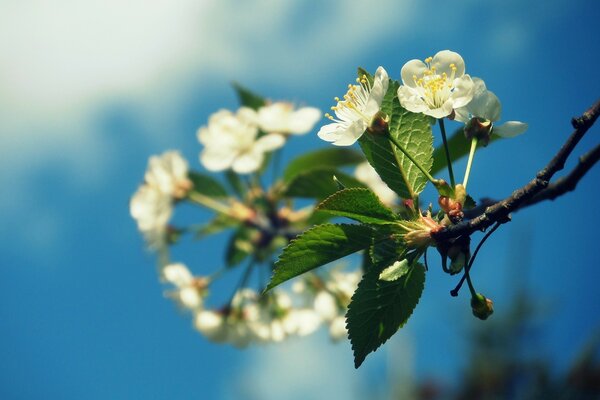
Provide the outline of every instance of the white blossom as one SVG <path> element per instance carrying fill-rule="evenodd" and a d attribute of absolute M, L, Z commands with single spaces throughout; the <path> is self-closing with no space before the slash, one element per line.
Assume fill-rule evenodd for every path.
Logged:
<path fill-rule="evenodd" d="M 337 146 L 349 146 L 355 143 L 366 130 L 371 126 L 373 117 L 380 111 L 382 101 L 388 89 L 389 83 L 388 74 L 382 66 L 377 69 L 372 86 L 365 75 L 357 79 L 357 84 L 353 85 L 348 85 L 348 90 L 343 99 L 335 98 L 337 105 L 331 108 L 335 112 L 335 117 L 325 113 L 325 116 L 334 122 L 324 126 L 319 130 L 318 135 L 320 138 Z"/>
<path fill-rule="evenodd" d="M 192 187 L 192 183 L 188 177 L 188 164 L 178 151 L 168 151 L 159 156 L 154 156 L 150 157 L 147 170 L 145 174 L 145 180 L 148 185 L 153 186 L 168 195 L 174 198 L 183 198 Z"/>
<path fill-rule="evenodd" d="M 356 167 L 354 174 L 357 179 L 358 180 L 366 184 L 380 199 L 384 204 L 391 205 L 395 203 L 398 199 L 397 194 L 387 186 L 387 185 L 381 178 L 374 168 L 367 162 L 363 162 Z"/>
<path fill-rule="evenodd" d="M 448 50 L 443 50 L 423 61 L 415 59 L 409 61 L 401 68 L 401 77 L 403 84 L 398 90 L 398 96 L 401 106 L 410 111 L 416 113 L 422 113 L 439 119 L 451 115 L 453 110 L 467 105 L 473 97 L 473 83 L 469 75 L 465 74 L 465 62 L 459 54 Z"/>
<path fill-rule="evenodd" d="M 336 341 L 347 338 L 347 333 L 345 316 L 341 315 L 332 320 L 330 324 L 329 329 L 330 336 L 332 340 Z"/>
<path fill-rule="evenodd" d="M 173 210 L 171 197 L 156 187 L 145 184 L 140 186 L 130 201 L 130 213 L 137 223 L 138 228 L 144 236 L 149 247 L 156 249 L 161 247 L 165 244 L 167 225 L 172 215 Z"/>
<path fill-rule="evenodd" d="M 201 127 L 198 131 L 198 139 L 205 146 L 200 156 L 200 162 L 210 171 L 222 171 L 230 168 L 234 171 L 241 174 L 253 172 L 259 169 L 263 162 L 265 153 L 281 147 L 285 141 L 283 135 L 271 133 L 258 137 L 259 131 L 256 112 L 250 108 L 242 107 L 234 114 L 228 110 L 221 110 L 211 116 L 207 126 Z"/>
<path fill-rule="evenodd" d="M 461 122 L 468 123 L 473 117 L 493 122 L 492 133 L 504 137 L 513 137 L 523 133 L 527 130 L 528 126 L 526 123 L 515 121 L 508 121 L 503 124 L 498 125 L 494 124 L 501 118 L 501 104 L 497 96 L 491 91 L 487 89 L 483 80 L 479 78 L 473 78 L 474 88 L 474 93 L 472 101 L 464 107 L 459 108 L 455 110 L 455 119 Z"/>
<path fill-rule="evenodd" d="M 258 113 L 258 125 L 264 132 L 286 134 L 293 134 L 298 135 L 305 134 L 311 130 L 322 115 L 319 109 L 312 107 L 305 107 L 295 110 L 293 103 L 283 102 L 276 102 L 259 108 Z"/>
<path fill-rule="evenodd" d="M 175 286 L 176 290 L 170 293 L 182 306 L 188 309 L 193 310 L 201 308 L 203 304 L 203 299 L 207 294 L 207 287 L 208 283 L 206 279 L 194 277 L 186 266 L 181 263 L 173 263 L 164 267 L 162 273 L 165 280 Z"/>

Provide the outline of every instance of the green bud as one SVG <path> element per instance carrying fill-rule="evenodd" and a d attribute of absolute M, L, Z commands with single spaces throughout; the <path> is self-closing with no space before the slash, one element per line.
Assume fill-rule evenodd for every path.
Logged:
<path fill-rule="evenodd" d="M 487 298 L 481 294 L 477 292 L 476 296 L 472 297 L 471 302 L 472 311 L 474 316 L 482 320 L 486 320 L 493 312 L 493 303 L 491 299 Z"/>

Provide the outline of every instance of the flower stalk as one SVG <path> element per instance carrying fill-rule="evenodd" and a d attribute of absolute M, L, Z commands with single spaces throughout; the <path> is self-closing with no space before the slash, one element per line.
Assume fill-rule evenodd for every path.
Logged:
<path fill-rule="evenodd" d="M 471 145 L 467 164 L 465 172 L 465 174 L 463 182 L 463 187 L 466 189 L 472 165 L 472 163 L 477 146 L 478 142 L 478 138 L 477 137 L 473 137 L 471 141 Z"/>
<path fill-rule="evenodd" d="M 453 171 L 451 159 L 448 145 L 443 118 L 439 118 L 441 119 L 438 119 L 444 146 L 447 164 L 448 171 L 451 185 L 453 188 L 456 185 L 454 176 Z"/>

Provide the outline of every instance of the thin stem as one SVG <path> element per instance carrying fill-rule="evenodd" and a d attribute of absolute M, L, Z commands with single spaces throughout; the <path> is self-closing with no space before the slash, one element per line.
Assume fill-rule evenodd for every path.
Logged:
<path fill-rule="evenodd" d="M 477 297 L 477 293 L 475 290 L 471 280 L 469 272 L 466 269 L 464 275 L 466 278 L 469 289 L 472 297 Z"/>
<path fill-rule="evenodd" d="M 211 198 L 210 197 L 194 191 L 188 193 L 187 198 L 194 203 L 199 204 L 215 211 L 235 218 L 235 215 L 232 213 L 231 208 L 222 203 Z"/>
<path fill-rule="evenodd" d="M 444 146 L 447 163 L 448 173 L 449 171 L 449 176 L 452 188 L 454 188 L 456 184 L 455 185 L 455 180 L 453 172 L 450 154 L 446 136 L 444 121 L 442 117 L 439 121 L 438 119 L 440 128 Z"/>
<path fill-rule="evenodd" d="M 239 282 L 231 296 L 227 304 L 230 306 L 236 294 L 241 288 L 245 286 L 255 265 L 256 265 L 256 261 L 253 257 L 253 259 L 251 259 Z"/>
<path fill-rule="evenodd" d="M 498 228 L 502 224 L 498 221 L 485 235 L 479 243 L 476 248 L 468 264 L 465 268 L 465 273 L 455 288 L 450 292 L 451 296 L 456 297 L 465 280 L 465 278 L 470 279 L 468 275 L 478 253 L 481 248 L 485 242 Z"/>
<path fill-rule="evenodd" d="M 431 176 L 431 175 L 427 170 L 423 168 L 421 164 L 414 159 L 409 153 L 393 136 L 388 133 L 387 136 L 390 141 L 413 163 L 427 178 L 431 182 L 437 187 L 439 181 Z"/>
<path fill-rule="evenodd" d="M 463 182 L 463 187 L 466 189 L 472 165 L 472 163 L 477 146 L 479 140 L 475 137 L 473 137 L 471 143 L 470 151 Z"/>

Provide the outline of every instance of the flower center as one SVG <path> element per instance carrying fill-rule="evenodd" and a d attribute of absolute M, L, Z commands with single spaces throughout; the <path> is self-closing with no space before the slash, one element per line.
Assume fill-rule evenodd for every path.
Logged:
<path fill-rule="evenodd" d="M 330 114 L 326 112 L 325 117 L 335 122 L 352 122 L 362 118 L 369 125 L 371 121 L 371 116 L 366 115 L 364 111 L 366 108 L 369 97 L 372 87 L 365 74 L 355 80 L 357 84 L 353 85 L 349 84 L 347 93 L 343 96 L 343 100 L 336 96 L 334 100 L 338 103 L 330 109 L 336 113 L 337 119 Z"/>
<path fill-rule="evenodd" d="M 445 71 L 441 74 L 437 73 L 436 67 L 431 66 L 432 57 L 429 57 L 424 60 L 427 67 L 427 69 L 420 78 L 419 76 L 413 75 L 413 79 L 415 84 L 420 91 L 422 100 L 425 101 L 430 108 L 439 108 L 446 102 L 453 89 L 453 83 L 457 69 L 454 63 L 449 65 L 451 72 L 449 77 Z"/>

